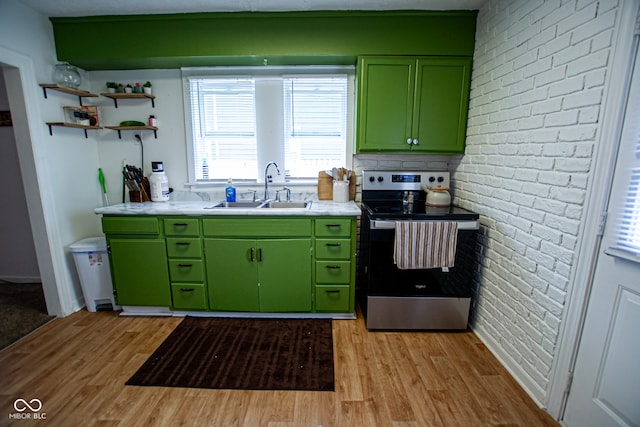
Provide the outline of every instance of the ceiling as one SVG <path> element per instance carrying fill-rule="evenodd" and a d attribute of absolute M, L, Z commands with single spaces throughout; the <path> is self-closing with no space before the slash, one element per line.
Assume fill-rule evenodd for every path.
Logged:
<path fill-rule="evenodd" d="M 48 17 L 64 17 L 106 15 L 164 14 L 171 13 L 262 11 L 302 11 L 325 10 L 477 10 L 488 0 L 133 0 L 17 0 Z"/>

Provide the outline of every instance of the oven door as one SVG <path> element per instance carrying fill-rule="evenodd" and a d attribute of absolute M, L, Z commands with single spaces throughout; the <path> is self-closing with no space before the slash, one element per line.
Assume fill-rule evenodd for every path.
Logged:
<path fill-rule="evenodd" d="M 404 270 L 398 269 L 394 262 L 395 220 L 370 220 L 369 225 L 366 259 L 363 259 L 367 295 L 371 296 L 466 297 L 471 297 L 474 271 L 476 238 L 478 227 L 478 220 L 458 221 L 458 237 L 454 267 L 449 268 L 447 272 L 442 269 L 426 269 Z"/>
<path fill-rule="evenodd" d="M 371 220 L 367 217 L 363 217 L 363 226 L 361 234 L 362 271 L 360 285 L 360 304 L 369 330 L 465 330 L 467 326 L 473 292 L 476 256 L 475 251 L 478 221 L 458 221 L 458 238 L 456 252 L 455 265 L 447 270 L 437 269 L 399 270 L 394 263 L 393 254 L 395 235 L 395 220 Z"/>

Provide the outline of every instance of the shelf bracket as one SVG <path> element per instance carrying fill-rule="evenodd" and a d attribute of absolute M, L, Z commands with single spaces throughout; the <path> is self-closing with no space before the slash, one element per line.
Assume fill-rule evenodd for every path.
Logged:
<path fill-rule="evenodd" d="M 118 107 L 117 99 L 115 98 L 113 98 L 114 103 L 116 110 Z"/>
<path fill-rule="evenodd" d="M 49 128 L 49 132 L 50 136 L 53 136 L 53 126 L 55 126 L 51 124 L 47 124 L 48 128 Z M 83 130 L 84 131 L 85 139 L 88 139 L 88 135 L 87 130 L 85 127 Z"/>

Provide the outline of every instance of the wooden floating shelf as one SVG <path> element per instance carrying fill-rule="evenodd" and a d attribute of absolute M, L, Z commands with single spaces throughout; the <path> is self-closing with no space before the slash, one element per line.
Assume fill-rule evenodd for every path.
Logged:
<path fill-rule="evenodd" d="M 49 128 L 50 135 L 53 135 L 53 131 L 52 128 L 57 126 L 58 127 L 66 127 L 70 128 L 83 129 L 85 134 L 85 138 L 88 138 L 87 130 L 97 130 L 102 129 L 102 127 L 96 126 L 89 126 L 70 123 L 64 122 L 47 122 L 46 124 Z"/>
<path fill-rule="evenodd" d="M 38 85 L 43 88 L 44 97 L 47 98 L 47 90 L 53 90 L 64 93 L 72 95 L 78 96 L 80 105 L 82 106 L 82 97 L 98 97 L 99 95 L 86 91 L 72 88 L 56 84 L 48 84 L 44 83 Z"/>
<path fill-rule="evenodd" d="M 105 128 L 118 131 L 118 135 L 121 140 L 121 131 L 125 130 L 126 131 L 134 131 L 151 130 L 155 133 L 154 134 L 155 139 L 157 139 L 157 132 L 158 128 L 157 127 L 147 126 L 105 126 Z"/>
<path fill-rule="evenodd" d="M 152 103 L 152 107 L 155 108 L 155 96 L 150 94 L 142 93 L 102 93 L 99 95 L 113 99 L 115 107 L 118 108 L 118 99 L 150 99 Z"/>

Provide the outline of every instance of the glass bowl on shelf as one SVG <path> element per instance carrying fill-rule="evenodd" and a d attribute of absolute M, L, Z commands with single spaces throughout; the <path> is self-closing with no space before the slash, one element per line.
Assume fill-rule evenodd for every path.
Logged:
<path fill-rule="evenodd" d="M 62 62 L 57 64 L 54 71 L 54 82 L 60 85 L 76 89 L 80 86 L 81 81 L 81 77 L 78 69 L 74 66 L 66 62 Z"/>

